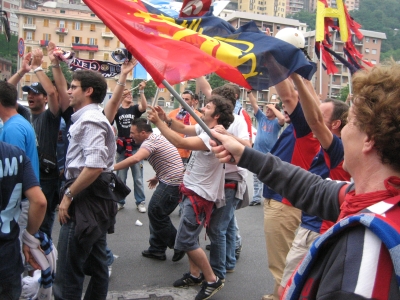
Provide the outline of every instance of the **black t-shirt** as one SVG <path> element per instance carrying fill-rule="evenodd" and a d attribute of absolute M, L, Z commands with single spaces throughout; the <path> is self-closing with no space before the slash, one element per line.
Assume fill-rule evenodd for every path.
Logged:
<path fill-rule="evenodd" d="M 117 127 L 118 133 L 118 137 L 129 138 L 130 136 L 130 130 L 131 124 L 133 119 L 140 118 L 143 113 L 139 109 L 138 103 L 134 105 L 127 108 L 120 107 L 118 110 L 114 120 L 115 120 Z M 136 145 L 132 140 L 132 147 L 133 149 L 137 149 L 141 146 L 140 145 Z"/>

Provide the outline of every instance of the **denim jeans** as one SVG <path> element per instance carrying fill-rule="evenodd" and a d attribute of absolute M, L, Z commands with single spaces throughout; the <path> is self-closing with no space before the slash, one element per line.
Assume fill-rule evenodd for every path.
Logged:
<path fill-rule="evenodd" d="M 85 295 L 84 299 L 98 300 L 102 300 L 106 299 L 108 290 L 108 283 L 109 279 L 106 252 L 106 232 L 99 237 L 94 243 L 90 253 L 85 252 L 75 236 L 75 222 L 69 220 L 68 223 L 62 225 L 60 231 L 59 239 L 57 249 L 58 249 L 57 272 L 53 288 L 55 300 L 60 300 L 81 299 L 85 275 L 91 276 Z"/>
<path fill-rule="evenodd" d="M 258 179 L 256 174 L 253 174 L 253 200 L 251 201 L 261 202 L 263 189 L 263 183 Z"/>
<path fill-rule="evenodd" d="M 18 300 L 20 297 L 22 291 L 21 280 L 21 274 L 15 274 L 10 280 L 4 281 L 5 280 L 0 280 L 0 299 L 3 300 Z"/>
<path fill-rule="evenodd" d="M 210 264 L 216 276 L 224 280 L 226 273 L 226 269 L 234 269 L 236 264 L 235 252 L 236 234 L 236 229 L 234 219 L 234 214 L 237 204 L 240 200 L 235 197 L 236 190 L 232 189 L 225 189 L 225 195 L 226 205 L 217 209 L 213 210 L 209 226 L 206 230 L 211 242 L 210 255 Z"/>
<path fill-rule="evenodd" d="M 241 237 L 237 221 L 236 216 L 234 216 L 234 223 L 236 230 L 235 247 L 235 249 L 239 249 L 242 244 L 242 237 Z"/>
<path fill-rule="evenodd" d="M 55 217 L 55 210 L 57 205 L 60 201 L 59 196 L 59 181 L 57 177 L 53 179 L 41 179 L 40 184 L 42 191 L 45 196 L 47 201 L 47 205 L 46 212 L 44 219 L 40 227 L 40 230 L 47 234 L 48 237 L 51 238 L 51 235 Z"/>
<path fill-rule="evenodd" d="M 141 202 L 145 201 L 144 187 L 143 178 L 143 161 L 138 162 L 138 163 L 131 166 L 128 168 L 117 171 L 117 175 L 125 184 L 126 182 L 128 170 L 130 167 L 131 171 L 134 184 L 134 197 L 136 201 L 136 205 L 140 204 Z M 124 152 L 121 154 L 117 153 L 116 156 L 116 163 L 123 161 L 126 157 Z M 125 204 L 125 199 L 122 199 L 118 202 L 123 205 Z M 133 156 L 137 151 L 138 150 L 134 150 L 133 149 L 132 154 Z"/>
<path fill-rule="evenodd" d="M 168 247 L 172 249 L 174 248 L 175 240 L 177 231 L 171 221 L 169 216 L 175 209 L 178 205 L 179 201 L 179 186 L 173 186 L 160 182 L 159 183 L 150 200 L 148 207 L 148 211 L 150 235 L 149 242 L 150 246 L 148 250 L 152 252 L 160 252 L 164 253 Z"/>

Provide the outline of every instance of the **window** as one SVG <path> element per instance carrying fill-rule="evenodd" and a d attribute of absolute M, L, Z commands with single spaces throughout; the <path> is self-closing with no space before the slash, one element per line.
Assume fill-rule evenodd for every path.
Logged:
<path fill-rule="evenodd" d="M 373 39 L 372 42 L 375 44 L 377 44 L 377 39 Z"/>
<path fill-rule="evenodd" d="M 47 56 L 48 54 L 47 48 L 43 48 L 43 50 L 42 51 L 44 56 Z"/>
<path fill-rule="evenodd" d="M 91 17 L 96 17 L 96 15 L 94 14 L 90 14 Z"/>
<path fill-rule="evenodd" d="M 376 49 L 372 49 L 371 53 L 373 54 L 377 54 L 377 50 Z"/>
<path fill-rule="evenodd" d="M 74 27 L 75 30 L 82 30 L 81 23 L 82 22 L 75 22 Z"/>
<path fill-rule="evenodd" d="M 368 38 L 367 36 L 365 39 L 366 42 L 369 42 L 370 40 L 369 36 Z"/>
<path fill-rule="evenodd" d="M 81 44 L 82 42 L 82 38 L 80 37 L 72 37 L 72 43 L 77 43 Z"/>
<path fill-rule="evenodd" d="M 59 35 L 59 43 L 64 43 L 64 35 Z"/>
<path fill-rule="evenodd" d="M 365 53 L 369 53 L 370 52 L 369 48 L 365 48 Z"/>
<path fill-rule="evenodd" d="M 60 10 L 60 14 L 61 13 L 65 14 L 65 10 Z"/>
<path fill-rule="evenodd" d="M 47 69 L 47 62 L 42 62 L 42 67 L 43 69 Z M 43 55 L 46 55 L 47 56 L 47 48 L 46 50 L 46 54 L 44 52 L 43 50 Z"/>
<path fill-rule="evenodd" d="M 94 52 L 89 52 L 89 59 L 94 59 Z"/>
<path fill-rule="evenodd" d="M 87 44 L 92 45 L 97 45 L 97 39 L 93 38 L 88 38 L 87 40 Z"/>
<path fill-rule="evenodd" d="M 44 19 L 43 22 L 43 26 L 45 27 L 49 27 L 49 19 Z"/>
<path fill-rule="evenodd" d="M 31 17 L 27 17 L 26 22 L 26 24 L 30 24 L 31 25 L 35 24 L 34 20 L 35 19 Z"/>
<path fill-rule="evenodd" d="M 32 52 L 32 48 L 29 46 L 30 47 L 26 47 L 26 53 Z"/>
<path fill-rule="evenodd" d="M 371 60 L 371 63 L 375 65 L 377 63 L 376 60 Z"/>
<path fill-rule="evenodd" d="M 120 43 L 121 45 L 120 41 L 117 41 L 117 48 L 120 48 Z"/>
<path fill-rule="evenodd" d="M 25 39 L 29 41 L 32 41 L 33 39 L 33 32 L 29 31 L 28 32 L 27 30 Z"/>
<path fill-rule="evenodd" d="M 93 32 L 95 31 L 95 24 L 90 24 L 90 31 Z"/>
<path fill-rule="evenodd" d="M 31 80 L 31 75 L 27 74 L 25 76 L 25 80 L 26 82 L 30 82 Z"/>
<path fill-rule="evenodd" d="M 51 41 L 51 34 L 48 34 L 44 33 L 43 36 L 43 40 L 50 41 Z"/>
<path fill-rule="evenodd" d="M 60 20 L 58 26 L 60 28 L 66 28 L 65 21 L 64 20 Z"/>
<path fill-rule="evenodd" d="M 105 39 L 104 47 L 105 45 L 105 47 L 109 47 L 110 45 L 110 40 L 109 39 Z"/>
<path fill-rule="evenodd" d="M 109 53 L 104 53 L 104 55 L 103 59 L 105 60 L 109 60 Z"/>
<path fill-rule="evenodd" d="M 111 32 L 109 28 L 107 27 L 105 27 L 105 32 L 109 33 L 110 32 Z"/>

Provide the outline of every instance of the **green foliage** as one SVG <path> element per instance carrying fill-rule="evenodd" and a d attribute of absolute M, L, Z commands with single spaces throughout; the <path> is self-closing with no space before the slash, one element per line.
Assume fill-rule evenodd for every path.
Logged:
<path fill-rule="evenodd" d="M 148 100 L 154 97 L 156 93 L 157 87 L 155 83 L 152 79 L 151 79 L 146 82 L 146 86 L 144 90 L 144 93 L 147 100 Z M 139 85 L 143 80 L 144 79 L 134 79 L 132 83 L 132 88 L 133 88 Z M 132 94 L 133 98 L 139 98 L 139 90 L 138 88 L 134 90 L 133 89 Z"/>
<path fill-rule="evenodd" d="M 194 94 L 196 91 L 196 81 L 190 81 L 187 86 L 186 89 L 192 91 Z"/>
<path fill-rule="evenodd" d="M 340 95 L 338 99 L 339 100 L 343 101 L 344 102 L 345 102 L 349 93 L 349 85 L 346 86 L 341 88 L 343 89 L 340 90 Z"/>
<path fill-rule="evenodd" d="M 223 85 L 228 82 L 217 75 L 218 74 L 212 73 L 209 78 L 208 81 L 212 89 L 219 87 Z"/>
<path fill-rule="evenodd" d="M 60 66 L 61 70 L 64 75 L 65 78 L 68 83 L 71 83 L 72 79 L 73 72 L 69 69 L 66 63 L 62 62 L 61 61 Z M 52 81 L 54 79 L 52 71 L 52 67 L 50 65 L 46 74 Z"/>
<path fill-rule="evenodd" d="M 18 53 L 18 39 L 19 39 L 17 35 L 11 35 L 11 37 L 10 42 L 7 42 L 5 34 L 0 34 L 0 57 L 11 61 L 12 63 L 12 74 L 16 73 L 17 69 Z"/>
<path fill-rule="evenodd" d="M 307 31 L 310 31 L 315 30 L 316 22 L 316 12 L 313 12 L 301 11 L 296 13 L 288 15 L 287 18 L 299 20 L 300 22 L 308 24 Z"/>

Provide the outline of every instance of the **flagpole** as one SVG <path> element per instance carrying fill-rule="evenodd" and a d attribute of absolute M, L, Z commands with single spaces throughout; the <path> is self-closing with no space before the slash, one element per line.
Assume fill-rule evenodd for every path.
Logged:
<path fill-rule="evenodd" d="M 162 79 L 162 83 L 177 100 L 186 111 L 190 113 L 190 114 L 196 121 L 200 126 L 210 137 L 212 139 L 218 143 L 219 144 L 221 144 L 218 140 L 213 137 L 210 130 L 206 124 L 203 121 L 192 109 L 181 97 L 168 82 L 164 79 L 163 81 Z"/>
<path fill-rule="evenodd" d="M 319 67 L 320 75 L 320 93 L 318 94 L 322 95 L 322 72 L 323 66 L 322 68 L 323 53 L 323 49 L 322 40 L 320 43 L 320 69 Z"/>
<path fill-rule="evenodd" d="M 151 106 L 154 107 L 158 97 L 159 91 L 161 89 L 157 88 L 156 91 L 155 95 L 152 102 Z M 147 120 L 147 124 L 150 124 L 150 122 L 151 121 Z"/>

